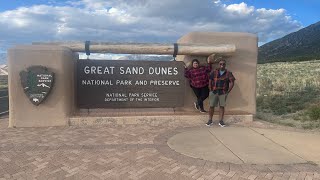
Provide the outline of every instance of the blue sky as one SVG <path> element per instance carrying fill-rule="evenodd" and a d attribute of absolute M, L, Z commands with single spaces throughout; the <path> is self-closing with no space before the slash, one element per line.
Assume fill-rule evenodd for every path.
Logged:
<path fill-rule="evenodd" d="M 84 40 L 115 42 L 140 42 L 169 43 L 176 42 L 180 37 L 189 32 L 194 31 L 233 32 L 246 32 L 258 35 L 260 45 L 266 43 L 319 21 L 320 19 L 320 0 L 248 0 L 244 1 L 238 0 L 121 0 L 70 0 L 66 1 L 60 0 L 13 0 L 7 1 L 1 0 L 0 5 L 0 53 L 6 52 L 7 48 L 16 44 L 29 44 L 36 41 L 86 41 Z"/>

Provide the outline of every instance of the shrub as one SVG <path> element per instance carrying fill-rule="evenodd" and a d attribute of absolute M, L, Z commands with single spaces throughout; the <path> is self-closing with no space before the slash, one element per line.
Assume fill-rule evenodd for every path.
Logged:
<path fill-rule="evenodd" d="M 308 109 L 307 113 L 309 116 L 311 120 L 320 120 L 320 106 L 312 106 L 312 107 Z"/>

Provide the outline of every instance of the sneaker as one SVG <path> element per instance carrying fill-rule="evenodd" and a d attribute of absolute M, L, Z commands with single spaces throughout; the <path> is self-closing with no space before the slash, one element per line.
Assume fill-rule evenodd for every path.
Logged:
<path fill-rule="evenodd" d="M 208 112 L 203 109 L 200 109 L 200 112 L 202 113 L 206 113 Z"/>
<path fill-rule="evenodd" d="M 196 110 L 200 110 L 199 105 L 195 102 L 194 101 L 194 106 Z"/>
<path fill-rule="evenodd" d="M 221 127 L 225 127 L 226 126 L 224 122 L 222 120 L 220 121 L 219 122 L 219 126 Z"/>
<path fill-rule="evenodd" d="M 209 126 L 213 125 L 213 124 L 212 120 L 208 120 L 208 122 L 204 125 Z"/>

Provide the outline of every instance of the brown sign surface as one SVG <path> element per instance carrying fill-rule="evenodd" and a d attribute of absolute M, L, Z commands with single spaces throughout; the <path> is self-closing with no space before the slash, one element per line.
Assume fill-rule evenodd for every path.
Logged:
<path fill-rule="evenodd" d="M 169 61 L 152 61 L 108 60 L 78 60 L 77 65 L 77 103 L 79 108 L 118 108 L 123 107 L 127 108 L 146 107 L 178 107 L 183 105 L 185 90 L 184 66 L 183 62 Z"/>

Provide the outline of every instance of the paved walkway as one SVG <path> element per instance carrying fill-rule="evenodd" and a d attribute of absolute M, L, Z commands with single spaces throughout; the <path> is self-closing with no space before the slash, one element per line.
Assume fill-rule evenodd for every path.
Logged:
<path fill-rule="evenodd" d="M 218 162 L 224 162 L 238 164 L 255 164 L 259 165 L 286 164 L 290 165 L 295 164 L 307 163 L 320 164 L 320 133 L 306 133 L 268 129 L 255 128 L 251 127 L 233 127 L 221 128 L 216 126 L 216 127 L 194 129 L 177 134 L 168 139 L 168 144 L 172 149 L 185 155 L 206 160 Z"/>
<path fill-rule="evenodd" d="M 212 131 L 225 147 L 233 151 L 227 143 L 233 139 L 222 139 L 219 134 L 223 137 L 240 137 L 236 134 L 228 136 L 222 134 L 227 133 L 231 130 L 249 132 L 255 131 L 256 136 L 264 134 L 266 138 L 272 139 L 273 135 L 265 132 L 266 129 L 248 127 L 229 127 L 224 129 L 218 128 L 208 129 L 202 125 L 190 127 L 134 125 L 123 126 L 79 127 L 23 128 L 7 129 L 7 119 L 0 119 L 0 179 L 124 179 L 181 179 L 185 180 L 192 179 L 312 179 L 320 179 L 320 167 L 312 162 L 307 162 L 307 158 L 300 155 L 303 162 L 280 164 L 253 164 L 245 162 L 245 155 L 234 153 L 244 162 L 214 162 L 209 160 L 186 156 L 169 147 L 171 139 L 182 133 L 201 131 L 207 132 Z M 312 147 L 307 140 L 304 144 L 306 155 L 316 153 L 308 150 Z M 283 131 L 284 136 L 280 137 L 279 141 L 291 135 L 287 131 Z M 294 147 L 299 144 L 291 144 L 294 142 L 286 141 L 290 152 L 290 144 Z M 238 146 L 237 138 L 233 143 Z M 271 144 L 278 143 L 274 140 Z M 240 138 L 246 139 L 250 136 Z"/>

